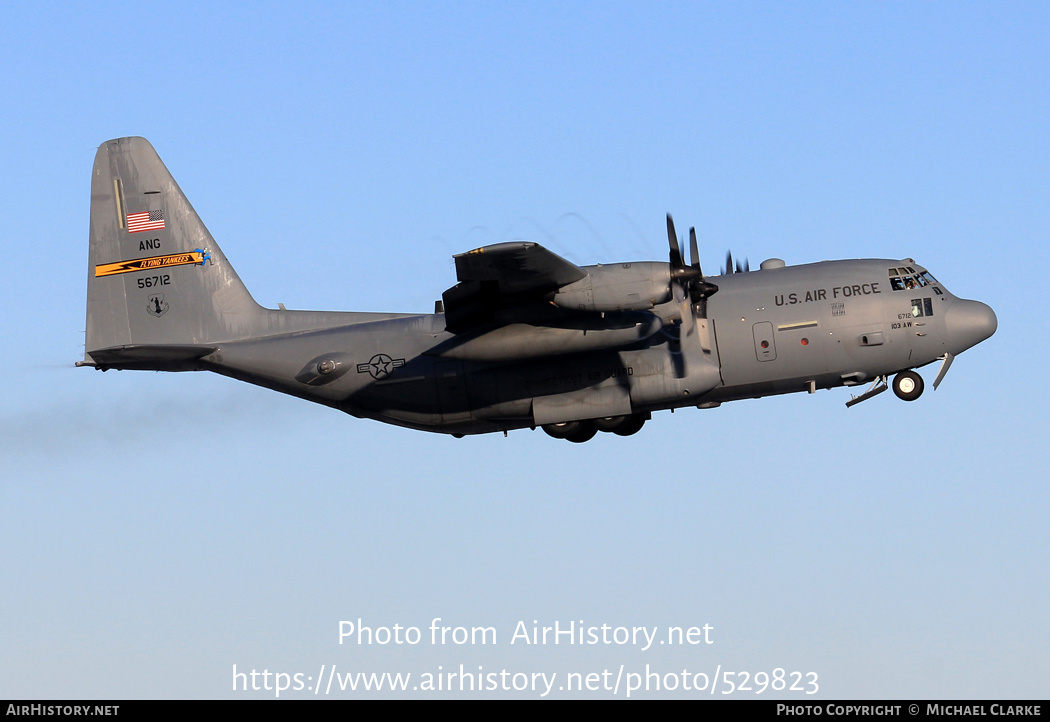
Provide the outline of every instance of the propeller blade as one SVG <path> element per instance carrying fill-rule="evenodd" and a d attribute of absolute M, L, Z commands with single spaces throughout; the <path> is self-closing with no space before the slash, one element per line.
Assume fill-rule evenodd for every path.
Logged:
<path fill-rule="evenodd" d="M 697 325 L 691 301 L 687 300 L 681 306 L 683 336 L 683 340 L 686 338 L 693 337 L 696 333 Z"/>
<path fill-rule="evenodd" d="M 673 268 L 679 268 L 684 266 L 672 217 L 669 212 L 667 215 L 667 226 L 668 238 L 670 249 L 670 262 Z"/>
<path fill-rule="evenodd" d="M 687 373 L 685 354 L 683 352 L 681 341 L 682 332 L 680 323 L 676 323 L 672 328 L 671 334 L 669 337 L 668 348 L 675 377 L 680 379 L 685 377 Z"/>
<path fill-rule="evenodd" d="M 691 269 L 697 274 L 690 280 L 689 290 L 692 303 L 697 304 L 703 301 L 718 290 L 717 286 L 706 281 L 703 276 L 697 242 L 695 227 L 690 227 L 690 241 Z M 706 307 L 700 309 L 701 316 L 706 317 Z"/>
<path fill-rule="evenodd" d="M 683 302 L 686 296 L 685 291 L 681 283 L 677 282 L 672 282 L 672 292 L 674 301 L 680 306 Z"/>
<path fill-rule="evenodd" d="M 677 306 L 678 317 L 673 326 L 673 334 L 669 348 L 676 378 L 683 378 L 688 375 L 689 353 L 693 345 L 698 345 L 697 326 L 691 296 L 680 282 L 672 282 L 674 300 Z"/>
<path fill-rule="evenodd" d="M 726 262 L 724 270 L 724 274 L 729 274 L 733 273 L 733 267 L 731 251 L 727 250 L 726 258 Z"/>
<path fill-rule="evenodd" d="M 683 332 L 683 324 L 681 319 L 675 319 L 674 324 L 667 324 L 662 327 L 660 332 L 667 340 L 667 350 L 669 354 L 673 372 L 676 378 L 684 378 L 687 372 L 686 367 L 686 361 L 682 346 Z M 680 300 L 677 296 L 681 292 L 678 288 L 679 284 L 673 284 L 676 290 L 676 301 Z M 678 308 L 681 309 L 681 303 Z"/>

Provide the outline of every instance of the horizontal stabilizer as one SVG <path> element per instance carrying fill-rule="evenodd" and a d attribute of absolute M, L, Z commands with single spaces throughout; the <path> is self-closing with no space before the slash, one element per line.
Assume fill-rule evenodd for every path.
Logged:
<path fill-rule="evenodd" d="M 169 371 L 196 370 L 200 368 L 199 359 L 216 351 L 217 347 L 185 344 L 177 345 L 143 345 L 139 344 L 113 347 L 91 351 L 89 355 L 94 363 L 80 365 L 93 365 L 101 370 L 112 369 L 159 370 Z"/>

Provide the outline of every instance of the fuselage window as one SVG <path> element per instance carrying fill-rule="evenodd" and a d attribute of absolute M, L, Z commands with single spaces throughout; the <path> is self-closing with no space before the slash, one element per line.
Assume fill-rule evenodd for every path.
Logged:
<path fill-rule="evenodd" d="M 912 309 L 911 313 L 913 317 L 933 316 L 933 309 L 932 298 L 926 297 L 928 298 L 916 299 L 912 299 L 911 302 Z"/>

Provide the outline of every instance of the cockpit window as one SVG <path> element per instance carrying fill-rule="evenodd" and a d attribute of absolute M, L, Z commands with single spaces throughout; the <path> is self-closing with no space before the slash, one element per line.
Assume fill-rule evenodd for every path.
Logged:
<path fill-rule="evenodd" d="M 936 283 L 934 277 L 926 271 L 916 273 L 912 267 L 900 267 L 898 268 L 889 268 L 888 272 L 891 290 L 910 290 L 927 286 Z M 939 289 L 934 290 L 940 293 Z"/>

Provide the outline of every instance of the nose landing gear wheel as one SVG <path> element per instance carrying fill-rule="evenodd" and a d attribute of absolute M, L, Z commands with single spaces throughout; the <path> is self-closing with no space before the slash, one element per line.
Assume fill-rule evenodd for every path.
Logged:
<path fill-rule="evenodd" d="M 910 370 L 901 372 L 895 376 L 892 385 L 893 390 L 896 396 L 901 399 L 907 401 L 913 401 L 919 398 L 923 392 L 924 388 L 924 383 L 922 377 L 915 372 Z"/>

